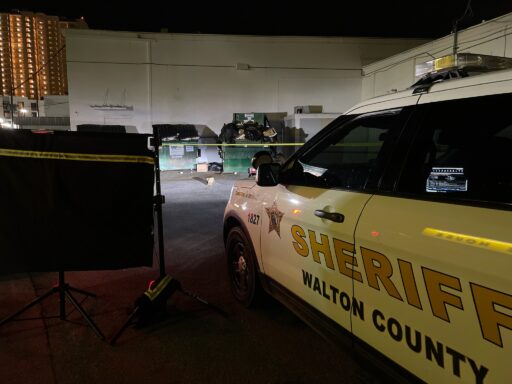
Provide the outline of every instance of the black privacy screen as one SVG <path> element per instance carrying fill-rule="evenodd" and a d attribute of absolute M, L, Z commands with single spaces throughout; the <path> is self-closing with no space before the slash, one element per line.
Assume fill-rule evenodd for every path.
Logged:
<path fill-rule="evenodd" d="M 153 246 L 153 192 L 154 172 L 153 153 L 147 149 L 147 135 L 62 132 L 39 134 L 29 131 L 0 129 L 0 273 L 93 270 L 115 269 L 151 265 Z"/>

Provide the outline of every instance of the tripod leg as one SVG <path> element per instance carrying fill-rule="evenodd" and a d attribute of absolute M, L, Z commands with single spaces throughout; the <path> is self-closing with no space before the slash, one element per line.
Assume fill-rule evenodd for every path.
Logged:
<path fill-rule="evenodd" d="M 191 297 L 208 306 L 216 311 L 225 317 L 227 316 L 226 312 L 224 311 L 220 308 L 210 303 L 204 299 L 200 297 L 194 293 L 188 291 L 181 288 L 180 291 L 186 295 L 187 295 Z"/>
<path fill-rule="evenodd" d="M 210 305 L 206 300 L 191 292 L 187 291 L 183 289 L 181 289 L 182 292 L 187 295 L 197 300 L 206 305 Z"/>
<path fill-rule="evenodd" d="M 6 318 L 1 321 L 0 322 L 0 326 L 1 326 L 6 323 L 13 319 L 36 304 L 42 301 L 59 290 L 56 286 L 48 291 L 43 295 L 35 299 L 13 314 Z"/>
<path fill-rule="evenodd" d="M 110 342 L 111 345 L 114 345 L 117 340 L 125 330 L 131 323 L 131 322 L 134 317 L 138 312 L 139 311 L 139 307 L 136 307 L 132 313 L 130 315 L 126 321 L 116 334 L 113 337 Z"/>
<path fill-rule="evenodd" d="M 63 283 L 59 282 L 58 290 L 59 292 L 59 316 L 61 320 L 65 320 L 66 318 L 65 305 L 65 299 L 66 287 L 65 283 Z"/>
<path fill-rule="evenodd" d="M 66 290 L 65 293 L 66 296 L 84 318 L 100 339 L 104 340 L 106 338 L 105 337 L 100 330 L 93 321 L 84 310 L 81 306 L 72 295 L 69 291 Z"/>
<path fill-rule="evenodd" d="M 95 297 L 93 298 L 97 297 L 97 295 L 93 293 L 87 291 L 72 287 L 68 286 L 68 290 L 82 294 L 86 296 Z"/>

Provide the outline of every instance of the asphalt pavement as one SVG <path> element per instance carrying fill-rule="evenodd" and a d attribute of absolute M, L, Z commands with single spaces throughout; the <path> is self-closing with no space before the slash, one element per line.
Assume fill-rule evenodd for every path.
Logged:
<path fill-rule="evenodd" d="M 223 314 L 191 296 L 176 291 L 167 302 L 166 316 L 143 327 L 129 326 L 113 346 L 97 337 L 77 310 L 67 303 L 67 321 L 51 317 L 59 314 L 58 295 L 52 295 L 19 317 L 33 319 L 12 321 L 0 327 L 0 383 L 181 383 L 367 383 L 376 381 L 352 357 L 350 352 L 338 348 L 320 336 L 279 303 L 269 299 L 263 306 L 253 309 L 245 309 L 234 300 L 230 291 L 222 237 L 222 216 L 233 182 L 244 175 L 185 172 L 162 172 L 162 189 L 167 199 L 163 208 L 166 272 L 181 283 L 184 289 L 220 308 Z M 73 293 L 108 340 L 118 331 L 134 308 L 134 302 L 146 289 L 150 281 L 159 275 L 156 254 L 154 266 L 110 271 L 66 272 L 66 280 L 71 286 L 95 293 L 96 299 Z M 6 317 L 51 288 L 57 281 L 57 273 L 0 275 L 0 320 Z"/>

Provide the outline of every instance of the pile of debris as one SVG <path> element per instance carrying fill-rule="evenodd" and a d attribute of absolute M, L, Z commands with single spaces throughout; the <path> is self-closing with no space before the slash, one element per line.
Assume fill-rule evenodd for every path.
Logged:
<path fill-rule="evenodd" d="M 153 124 L 153 127 L 158 129 L 163 142 L 164 141 L 177 141 L 198 140 L 199 136 L 198 132 L 195 125 L 191 124 Z"/>
<path fill-rule="evenodd" d="M 228 143 L 234 143 L 241 140 L 246 140 L 258 142 L 270 142 L 272 143 L 277 141 L 277 133 L 275 129 L 269 126 L 267 127 L 254 121 L 248 121 L 239 123 L 233 122 L 225 124 L 224 125 L 219 136 L 219 142 Z"/>

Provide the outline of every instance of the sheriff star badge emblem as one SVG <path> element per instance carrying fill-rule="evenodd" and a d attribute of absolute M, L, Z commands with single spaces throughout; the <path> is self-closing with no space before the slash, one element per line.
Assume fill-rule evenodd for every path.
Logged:
<path fill-rule="evenodd" d="M 280 223 L 284 214 L 284 213 L 278 210 L 275 200 L 270 208 L 266 207 L 265 209 L 269 217 L 269 233 L 275 230 L 278 236 L 280 237 Z"/>

